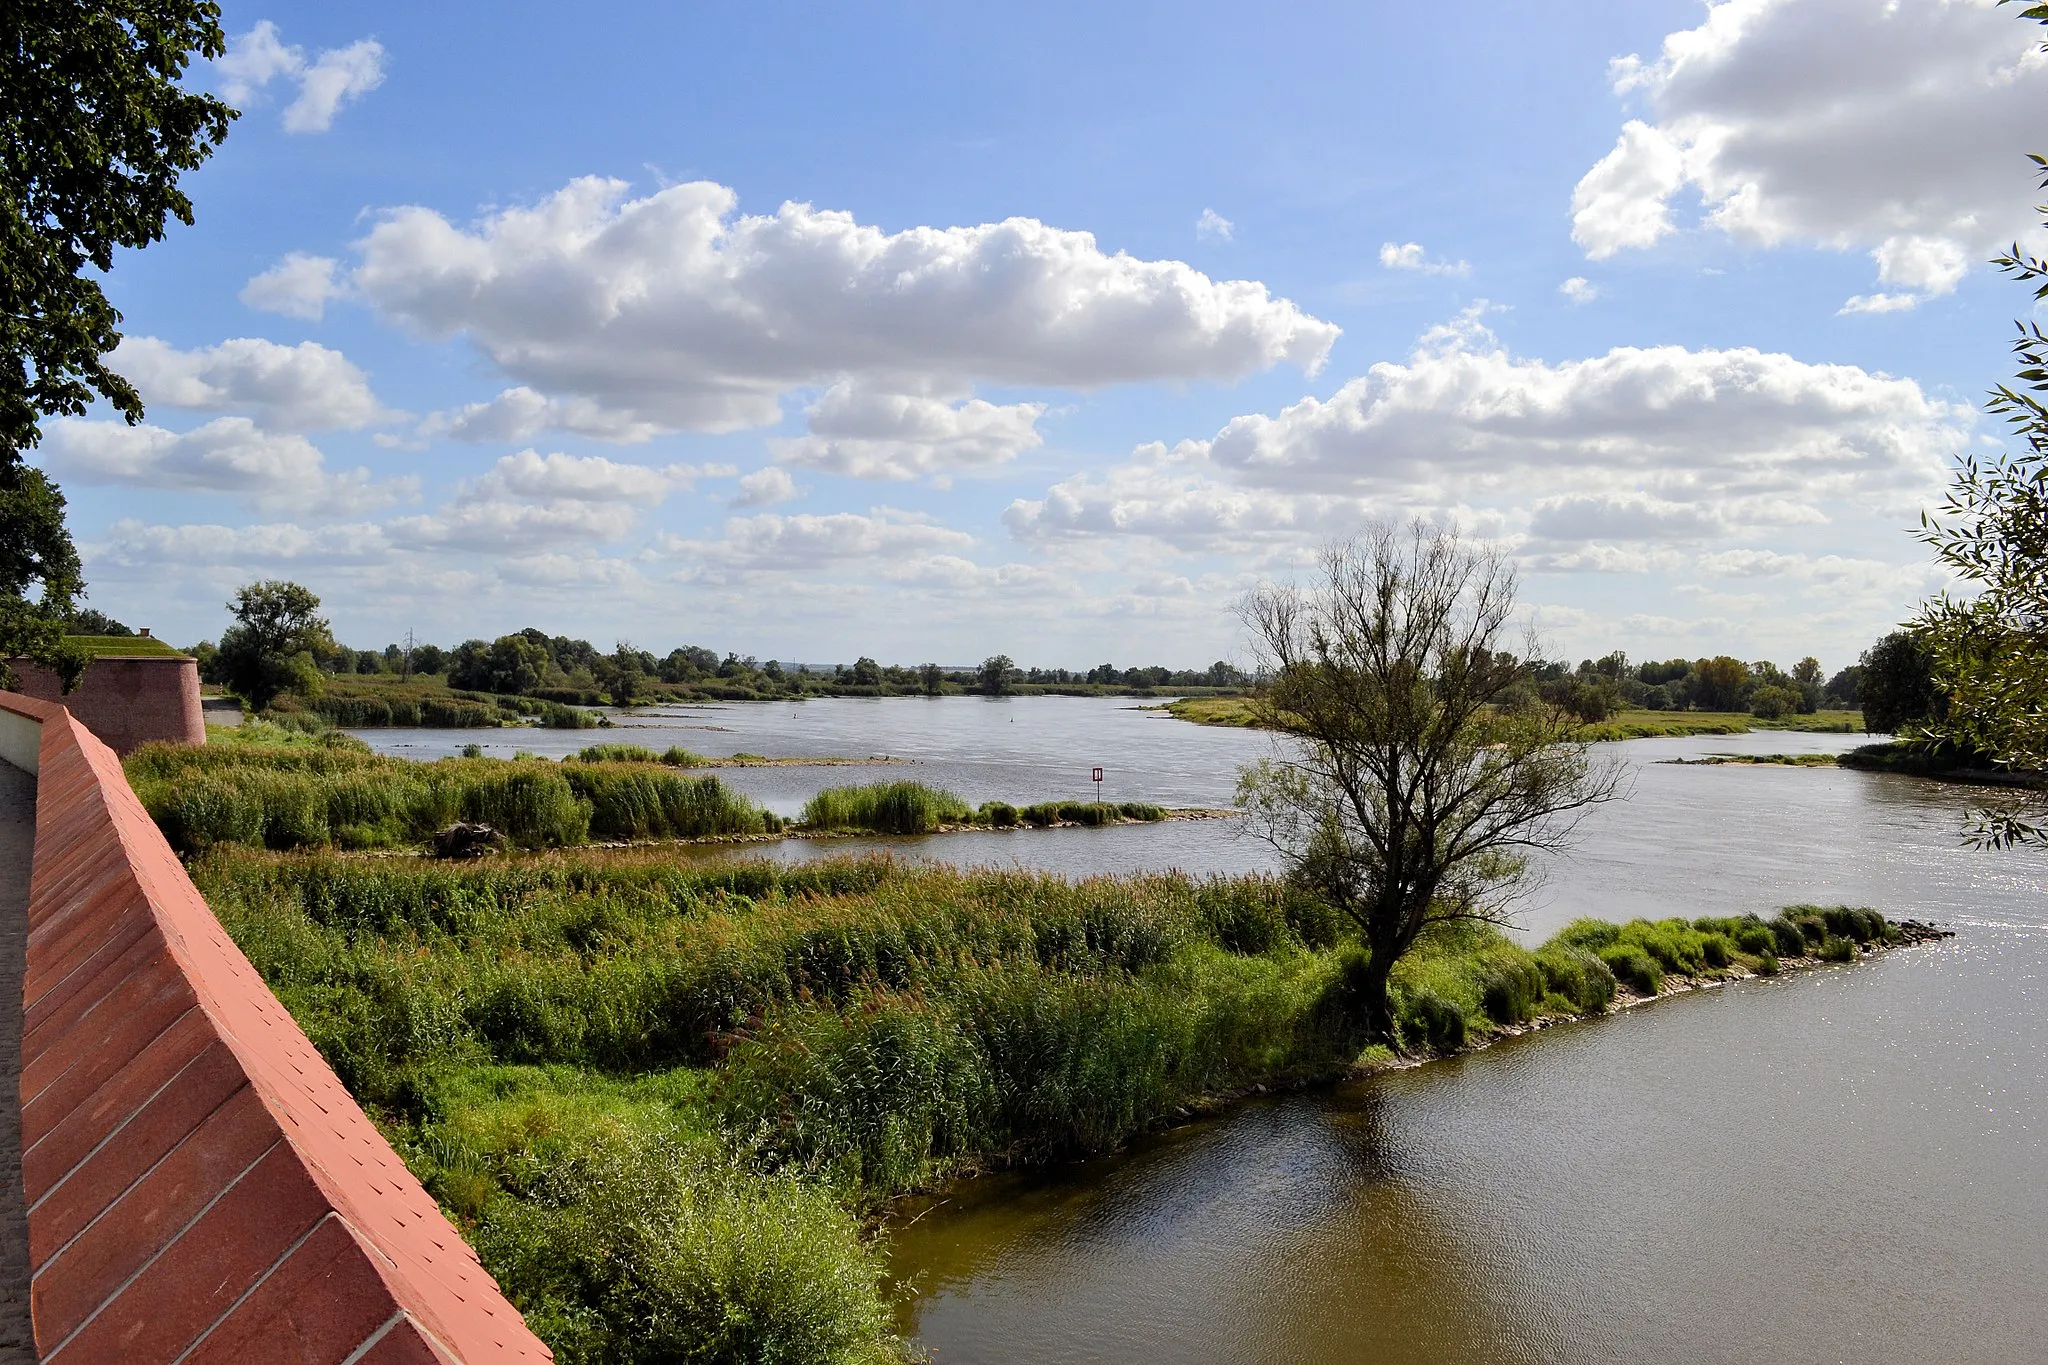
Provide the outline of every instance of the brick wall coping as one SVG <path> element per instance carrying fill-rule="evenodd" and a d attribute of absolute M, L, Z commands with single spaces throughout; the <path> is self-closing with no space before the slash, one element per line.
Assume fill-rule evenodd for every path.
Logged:
<path fill-rule="evenodd" d="M 19 765 L 28 723 L 36 725 L 37 832 L 30 890 L 20 1095 L 34 1326 L 40 1358 L 54 1365 L 94 1362 L 277 1362 L 281 1365 L 466 1365 L 553 1359 L 224 931 L 127 784 L 117 757 L 62 707 L 0 691 L 0 756 Z"/>

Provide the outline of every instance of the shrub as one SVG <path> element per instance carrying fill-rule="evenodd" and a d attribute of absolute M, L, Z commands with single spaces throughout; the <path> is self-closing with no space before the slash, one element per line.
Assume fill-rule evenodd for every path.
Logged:
<path fill-rule="evenodd" d="M 1553 940 L 1535 953 L 1535 964 L 1542 974 L 1546 990 L 1561 998 L 1576 1012 L 1595 1013 L 1605 1011 L 1612 1002 L 1616 991 L 1616 976 L 1612 969 L 1595 953 L 1575 944 Z"/>
<path fill-rule="evenodd" d="M 976 814 L 976 821 L 997 828 L 1013 828 L 1019 824 L 1019 812 L 1015 806 L 1005 802 L 991 802 L 983 805 Z"/>
<path fill-rule="evenodd" d="M 1785 957 L 1803 957 L 1806 953 L 1806 937 L 1800 926 L 1783 913 L 1768 922 L 1767 926 L 1773 937 L 1778 955 Z"/>
<path fill-rule="evenodd" d="M 743 797 L 725 787 L 715 776 L 685 777 L 652 762 L 580 762 L 561 769 L 570 788 L 589 805 L 591 833 L 606 839 L 692 838 L 753 833 L 764 829 L 763 814 Z"/>
<path fill-rule="evenodd" d="M 1150 803 L 1126 802 L 1119 805 L 1116 810 L 1123 819 L 1142 822 L 1154 822 L 1163 821 L 1166 817 L 1166 811 L 1161 807 Z"/>
<path fill-rule="evenodd" d="M 1034 827 L 1043 828 L 1058 823 L 1060 819 L 1060 808 L 1058 803 L 1048 802 L 1041 802 L 1024 807 L 1019 813 L 1024 822 Z"/>
<path fill-rule="evenodd" d="M 1657 962 L 1640 947 L 1634 944 L 1617 942 L 1599 951 L 1598 956 L 1617 980 L 1641 995 L 1654 996 L 1662 989 L 1662 974 Z"/>
<path fill-rule="evenodd" d="M 944 824 L 968 821 L 973 813 L 954 794 L 907 780 L 858 786 L 824 789 L 811 798 L 804 808 L 803 823 L 814 829 L 862 829 L 882 833 L 907 835 L 929 833 Z"/>
<path fill-rule="evenodd" d="M 1518 1025 L 1532 1018 L 1545 991 L 1544 975 L 1534 960 L 1527 954 L 1503 955 L 1490 956 L 1481 966 L 1481 986 L 1482 1006 L 1487 1017 L 1502 1025 Z"/>
<path fill-rule="evenodd" d="M 1777 951 L 1778 941 L 1772 930 L 1761 921 L 1744 923 L 1737 929 L 1734 942 L 1740 951 L 1753 955 L 1771 955 Z"/>
<path fill-rule="evenodd" d="M 657 756 L 653 751 L 643 746 L 626 743 L 600 743 L 586 746 L 575 755 L 577 760 L 583 762 L 657 762 Z"/>
<path fill-rule="evenodd" d="M 1467 1035 L 1467 1022 L 1464 1010 L 1456 1003 L 1426 989 L 1397 1000 L 1397 1025 L 1408 1047 L 1424 1044 L 1438 1053 L 1451 1053 L 1464 1046 Z"/>
<path fill-rule="evenodd" d="M 493 1144 L 443 1144 L 454 1161 L 429 1175 L 442 1197 L 488 1191 L 475 1215 L 475 1242 L 482 1261 L 565 1365 L 648 1365 L 672 1361 L 842 1361 L 862 1365 L 898 1361 L 878 1258 L 866 1248 L 854 1219 L 823 1189 L 794 1177 L 758 1174 L 708 1141 L 664 1128 L 655 1120 L 576 1124 L 559 1106 L 531 1104 Z"/>
<path fill-rule="evenodd" d="M 1837 963 L 1853 961 L 1857 955 L 1857 947 L 1855 941 L 1849 938 L 1830 935 L 1821 942 L 1817 954 L 1823 961 Z"/>

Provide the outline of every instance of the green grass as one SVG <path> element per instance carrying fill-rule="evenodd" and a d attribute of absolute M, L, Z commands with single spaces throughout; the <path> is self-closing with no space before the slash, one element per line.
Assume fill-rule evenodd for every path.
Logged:
<path fill-rule="evenodd" d="M 222 843 L 284 850 L 334 847 L 352 850 L 416 846 L 457 820 L 486 823 L 521 848 L 561 847 L 598 840 L 627 840 L 742 835 L 778 829 L 781 823 L 711 777 L 686 777 L 662 763 L 601 761 L 559 765 L 536 759 L 451 758 L 429 763 L 379 756 L 346 734 L 296 731 L 272 721 L 240 727 L 232 741 L 199 747 L 151 745 L 137 751 L 124 762 L 131 785 L 175 849 L 190 857 Z"/>
<path fill-rule="evenodd" d="M 805 804 L 802 821 L 807 828 L 820 831 L 859 830 L 888 834 L 911 835 L 930 833 L 944 826 L 969 822 L 974 812 L 955 795 L 908 780 L 822 789 Z"/>
<path fill-rule="evenodd" d="M 184 656 L 181 651 L 154 637 L 130 636 L 66 635 L 65 643 L 78 647 L 94 658 L 105 656 L 154 657 Z"/>
<path fill-rule="evenodd" d="M 1019 871 L 960 871 L 872 859 L 686 866 L 654 850 L 573 849 L 460 863 L 217 848 L 192 869 L 222 923 L 475 1246 L 491 1272 L 563 1361 L 894 1361 L 881 1255 L 864 1230 L 880 1202 L 963 1171 L 1095 1155 L 1245 1089 L 1333 1078 L 1362 1056 L 1356 993 L 1362 962 L 1342 919 L 1325 904 L 1270 878 L 1137 875 L 1071 880 Z M 1663 972 L 1758 970 L 1788 936 L 1805 956 L 1843 953 L 1889 932 L 1873 911 L 1792 906 L 1775 920 L 1580 922 L 1531 953 L 1484 925 L 1438 927 L 1395 967 L 1392 987 L 1403 1044 L 1412 1052 L 1451 1051 L 1535 1019 L 1601 1013 L 1619 992 L 1606 956 L 1624 946 Z M 651 765 L 602 761 L 566 770 L 643 769 Z"/>

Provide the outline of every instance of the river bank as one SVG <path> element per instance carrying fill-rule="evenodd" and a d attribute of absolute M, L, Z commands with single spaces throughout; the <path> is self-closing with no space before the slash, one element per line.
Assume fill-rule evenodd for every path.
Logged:
<path fill-rule="evenodd" d="M 1828 710 L 1765 719 L 1745 712 L 1724 712 L 1627 709 L 1601 721 L 1587 723 L 1579 733 L 1582 740 L 1604 743 L 1639 739 L 1746 734 L 1759 730 L 1777 730 L 1807 733 L 1859 733 L 1863 729 L 1860 711 Z M 1252 701 L 1244 697 L 1201 697 L 1176 700 L 1143 709 L 1194 724 L 1226 728 L 1253 729 L 1261 727 Z"/>
<path fill-rule="evenodd" d="M 751 1352 L 794 1362 L 895 1359 L 881 1251 L 862 1230 L 899 1198 L 972 1172 L 1044 1167 L 1117 1150 L 1235 1097 L 1341 1078 L 1359 1061 L 1356 954 L 1332 910 L 1270 878 L 1149 875 L 1082 879 L 844 860 L 784 868 L 758 862 L 688 866 L 661 849 L 548 851 L 463 863 L 216 848 L 192 872 L 223 923 L 564 1362 L 675 1359 L 736 1320 L 749 1324 Z M 1852 960 L 1900 933 L 1868 910 L 1796 907 L 1773 919 L 1573 924 L 1532 951 L 1477 925 L 1437 929 L 1396 967 L 1393 992 L 1403 1051 L 1451 1054 L 1553 1014 L 1601 1014 L 1641 972 L 1659 993 L 1675 978 L 1767 969 L 1795 944 Z"/>

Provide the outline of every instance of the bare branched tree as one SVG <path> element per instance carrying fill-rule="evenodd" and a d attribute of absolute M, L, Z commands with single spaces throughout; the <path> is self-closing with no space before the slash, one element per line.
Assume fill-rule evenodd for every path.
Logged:
<path fill-rule="evenodd" d="M 1281 851 L 1295 880 L 1325 897 L 1358 925 L 1368 955 L 1362 978 L 1368 1035 L 1398 1047 L 1388 978 L 1430 923 L 1462 919 L 1504 924 L 1512 898 L 1530 875 L 1530 855 L 1566 847 L 1586 810 L 1619 794 L 1621 769 L 1593 761 L 1575 718 L 1535 700 L 1523 660 L 1502 650 L 1516 606 L 1514 570 L 1500 554 L 1464 545 L 1456 532 L 1418 523 L 1376 525 L 1357 540 L 1327 547 L 1313 588 L 1268 587 L 1240 604 L 1266 679 L 1252 701 L 1262 725 L 1287 737 L 1286 757 L 1253 765 L 1241 775 L 1239 798 L 1259 834 Z"/>

